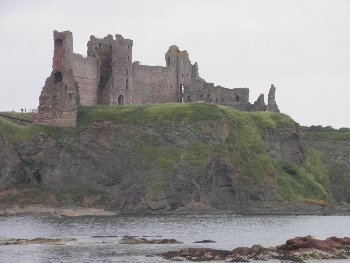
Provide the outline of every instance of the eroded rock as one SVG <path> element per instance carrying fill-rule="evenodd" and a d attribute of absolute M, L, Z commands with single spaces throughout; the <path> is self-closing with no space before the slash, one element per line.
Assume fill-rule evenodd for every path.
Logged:
<path fill-rule="evenodd" d="M 125 236 L 118 242 L 121 244 L 131 244 L 129 245 L 138 244 L 179 244 L 182 243 L 174 239 L 153 239 L 149 240 L 145 238 L 140 238 L 133 236 Z"/>
<path fill-rule="evenodd" d="M 193 242 L 194 243 L 216 243 L 216 241 L 210 240 L 202 240 Z"/>
<path fill-rule="evenodd" d="M 304 260 L 313 259 L 341 259 L 350 258 L 350 238 L 348 237 L 341 238 L 335 237 L 330 237 L 324 240 L 320 240 L 316 239 L 309 235 L 304 237 L 297 237 L 286 241 L 286 243 L 277 247 L 277 251 L 281 254 L 286 254 L 291 255 Z"/>
<path fill-rule="evenodd" d="M 220 250 L 208 248 L 188 248 L 178 251 L 172 251 L 164 253 L 161 255 L 162 257 L 170 260 L 174 260 L 174 259 L 178 260 L 181 258 L 192 261 L 202 261 L 221 260 L 225 260 L 232 252 L 228 250 Z"/>

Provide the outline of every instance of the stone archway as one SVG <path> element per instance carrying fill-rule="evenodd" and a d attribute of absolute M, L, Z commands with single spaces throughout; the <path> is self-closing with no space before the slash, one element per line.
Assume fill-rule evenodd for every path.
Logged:
<path fill-rule="evenodd" d="M 124 99 L 123 95 L 119 95 L 118 98 L 118 105 L 123 105 L 124 103 Z"/>

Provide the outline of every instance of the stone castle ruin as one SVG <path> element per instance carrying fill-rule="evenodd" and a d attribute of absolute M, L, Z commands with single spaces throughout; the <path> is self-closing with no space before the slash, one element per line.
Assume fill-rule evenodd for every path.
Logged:
<path fill-rule="evenodd" d="M 230 89 L 207 82 L 199 76 L 197 63 L 192 64 L 186 51 L 182 51 L 175 45 L 171 46 L 165 55 L 166 66 L 155 66 L 141 65 L 138 61 L 132 62 L 132 53 L 133 41 L 117 34 L 114 39 L 111 34 L 101 39 L 91 36 L 87 44 L 87 57 L 73 53 L 73 37 L 71 31 L 58 32 L 54 30 L 54 44 L 53 69 L 51 75 L 47 78 L 40 96 L 40 100 L 36 122 L 42 124 L 70 127 L 76 126 L 77 111 L 79 106 L 92 105 L 137 105 L 159 103 L 187 103 L 201 101 L 229 106 L 242 111 L 266 111 L 279 112 L 278 107 L 275 101 L 275 88 L 272 84 L 268 97 L 268 105 L 265 104 L 263 93 L 252 105 L 249 101 L 249 88 L 238 88 Z"/>

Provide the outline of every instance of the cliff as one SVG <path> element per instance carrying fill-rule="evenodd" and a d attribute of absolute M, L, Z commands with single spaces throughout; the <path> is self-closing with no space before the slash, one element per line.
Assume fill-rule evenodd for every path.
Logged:
<path fill-rule="evenodd" d="M 0 118 L 0 206 L 36 204 L 48 204 L 57 206 L 71 204 L 106 207 L 124 213 L 145 213 L 186 212 L 227 210 L 236 213 L 310 213 L 327 210 L 342 202 L 349 203 L 349 180 L 350 168 L 348 155 L 344 155 L 345 165 L 334 171 L 332 150 L 305 136 L 298 124 L 285 114 L 264 112 L 240 112 L 228 107 L 202 103 L 189 103 L 136 106 L 105 106 L 83 107 L 78 110 L 77 128 L 64 128 L 32 124 L 23 127 Z M 340 148 L 349 155 L 349 142 L 338 141 Z"/>

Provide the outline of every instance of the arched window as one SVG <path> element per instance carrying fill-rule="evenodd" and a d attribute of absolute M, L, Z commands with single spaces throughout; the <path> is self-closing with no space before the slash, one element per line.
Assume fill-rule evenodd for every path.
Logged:
<path fill-rule="evenodd" d="M 240 101 L 240 98 L 237 94 L 235 97 L 235 101 L 238 102 Z"/>
<path fill-rule="evenodd" d="M 171 61 L 169 56 L 167 59 L 167 66 L 170 66 Z"/>

